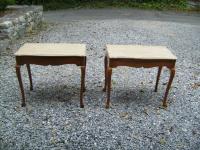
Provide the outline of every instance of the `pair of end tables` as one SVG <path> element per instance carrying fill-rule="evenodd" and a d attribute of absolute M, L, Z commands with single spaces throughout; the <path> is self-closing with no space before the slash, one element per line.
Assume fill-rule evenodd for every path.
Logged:
<path fill-rule="evenodd" d="M 138 67 L 150 68 L 151 67 L 158 67 L 158 71 L 155 89 L 157 91 L 158 84 L 162 68 L 165 66 L 170 69 L 170 76 L 166 91 L 164 97 L 163 102 L 163 106 L 167 108 L 167 98 L 175 73 L 175 69 L 176 57 L 166 47 L 160 46 L 153 46 L 131 45 L 107 45 L 107 49 L 105 59 L 105 83 L 103 91 L 107 92 L 106 108 L 109 108 L 110 104 L 111 79 L 112 72 L 112 68 L 115 68 L 119 66 Z M 30 67 L 31 64 L 40 65 L 54 65 L 75 64 L 81 68 L 81 77 L 80 100 L 80 107 L 84 109 L 83 94 L 85 91 L 85 80 L 86 58 L 86 44 L 77 44 L 55 43 L 26 43 L 15 53 L 16 61 L 16 72 L 19 83 L 22 96 L 22 108 L 26 105 L 25 99 L 25 95 L 20 70 L 20 66 L 25 65 L 27 66 L 28 73 L 30 84 L 30 90 L 33 90 L 31 70 Z"/>

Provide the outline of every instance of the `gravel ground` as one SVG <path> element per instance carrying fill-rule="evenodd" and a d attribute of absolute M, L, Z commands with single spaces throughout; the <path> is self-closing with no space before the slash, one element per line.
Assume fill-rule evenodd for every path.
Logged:
<path fill-rule="evenodd" d="M 79 15 L 76 10 L 70 11 L 50 12 L 46 12 L 45 19 L 50 22 L 47 29 L 33 35 L 28 35 L 24 38 L 16 41 L 5 51 L 1 51 L 0 60 L 0 74 L 1 78 L 0 87 L 0 149 L 113 149 L 192 149 L 196 150 L 200 148 L 200 48 L 200 22 L 196 21 L 190 23 L 190 17 L 185 17 L 185 21 L 175 22 L 151 19 L 143 20 L 126 17 L 122 15 L 112 19 L 109 14 L 104 14 L 109 18 L 97 19 L 88 17 L 77 19 Z M 166 45 L 178 58 L 176 66 L 177 71 L 169 96 L 169 106 L 166 110 L 161 107 L 162 101 L 169 75 L 168 69 L 163 69 L 158 92 L 153 92 L 156 80 L 157 68 L 149 68 L 151 69 L 120 67 L 113 70 L 112 82 L 113 86 L 111 97 L 112 105 L 110 109 L 105 109 L 105 95 L 102 91 L 104 79 L 103 57 L 104 57 L 106 43 L 115 44 L 133 44 L 156 45 Z M 32 65 L 34 91 L 29 91 L 29 85 L 27 72 L 25 67 L 22 67 L 22 73 L 27 101 L 27 108 L 20 107 L 21 101 L 21 97 L 14 67 L 16 63 L 13 54 L 24 42 L 52 42 L 83 43 L 87 43 L 87 57 L 86 86 L 87 90 L 84 97 L 85 103 L 85 109 L 79 108 L 80 68 L 74 65 L 52 66 L 47 67 Z M 90 14 L 94 16 L 96 10 L 92 10 Z M 73 11 L 75 15 L 74 19 L 71 15 Z M 125 15 L 127 10 L 121 10 Z M 149 15 L 146 11 L 143 15 Z"/>

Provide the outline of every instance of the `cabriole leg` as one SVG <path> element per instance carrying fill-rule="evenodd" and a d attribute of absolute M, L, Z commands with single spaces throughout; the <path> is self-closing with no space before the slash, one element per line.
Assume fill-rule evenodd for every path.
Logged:
<path fill-rule="evenodd" d="M 111 84 L 111 80 L 112 72 L 112 68 L 108 68 L 107 71 L 107 95 L 106 108 L 109 108 L 110 106 L 110 98 Z"/>
<path fill-rule="evenodd" d="M 106 92 L 107 84 L 107 69 L 108 65 L 107 67 L 108 63 L 107 56 L 105 56 L 104 61 L 104 69 L 105 77 L 105 81 L 103 91 Z"/>
<path fill-rule="evenodd" d="M 32 92 L 33 88 L 32 79 L 31 71 L 30 64 L 26 64 L 28 72 L 29 79 L 30 83 L 30 89 Z"/>
<path fill-rule="evenodd" d="M 83 93 L 85 89 L 85 69 L 86 67 L 85 66 L 81 66 L 81 84 L 80 97 L 80 107 L 83 108 L 84 108 L 83 95 Z"/>
<path fill-rule="evenodd" d="M 16 73 L 18 80 L 21 92 L 22 96 L 22 101 L 21 105 L 22 107 L 26 106 L 25 99 L 25 97 L 23 85 L 21 77 L 20 66 L 18 65 L 16 65 Z"/>
<path fill-rule="evenodd" d="M 160 75 L 162 70 L 162 66 L 159 66 L 158 71 L 156 83 L 155 90 L 153 91 L 157 92 L 158 84 L 160 79 Z"/>
<path fill-rule="evenodd" d="M 170 71 L 170 76 L 169 80 L 165 94 L 163 102 L 163 106 L 166 107 L 167 107 L 167 98 L 169 91 L 170 88 L 175 74 L 175 68 L 171 68 Z"/>

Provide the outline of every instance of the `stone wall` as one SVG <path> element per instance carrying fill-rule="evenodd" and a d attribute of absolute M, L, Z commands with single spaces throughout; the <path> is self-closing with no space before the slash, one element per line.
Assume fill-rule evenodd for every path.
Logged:
<path fill-rule="evenodd" d="M 30 32 L 35 28 L 36 28 L 41 25 L 43 16 L 43 7 L 41 6 L 12 6 L 8 7 L 9 10 L 13 10 L 12 13 L 11 13 L 0 18 L 0 50 L 3 49 L 5 49 L 9 44 L 11 42 L 18 38 L 22 37 L 25 33 Z"/>

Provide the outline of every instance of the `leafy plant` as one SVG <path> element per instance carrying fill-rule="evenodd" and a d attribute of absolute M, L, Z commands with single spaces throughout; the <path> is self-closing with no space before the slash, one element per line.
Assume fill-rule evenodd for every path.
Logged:
<path fill-rule="evenodd" d="M 0 0 L 0 10 L 5 10 L 8 4 L 9 5 L 15 4 L 15 0 Z"/>
<path fill-rule="evenodd" d="M 129 7 L 148 8 L 146 9 L 150 8 L 163 10 L 164 9 L 185 9 L 187 6 L 187 0 L 16 0 L 16 3 L 19 4 L 26 4 L 43 5 L 45 10 L 50 9 L 56 9 L 75 8 L 75 7 L 82 8 L 96 8 L 115 7 Z"/>

